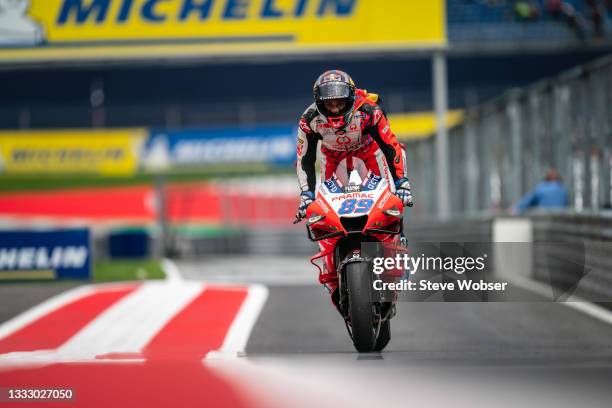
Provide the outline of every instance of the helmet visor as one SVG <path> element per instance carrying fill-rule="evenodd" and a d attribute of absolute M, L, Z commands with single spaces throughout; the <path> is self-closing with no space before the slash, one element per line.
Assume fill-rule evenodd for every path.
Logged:
<path fill-rule="evenodd" d="M 348 84 L 339 82 L 331 82 L 322 84 L 318 88 L 317 96 L 319 100 L 341 99 L 350 97 L 350 87 Z"/>

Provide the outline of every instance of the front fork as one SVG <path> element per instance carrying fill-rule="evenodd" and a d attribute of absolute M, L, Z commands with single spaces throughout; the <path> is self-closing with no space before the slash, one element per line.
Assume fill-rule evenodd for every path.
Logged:
<path fill-rule="evenodd" d="M 346 265 L 353 262 L 363 262 L 368 263 L 368 268 L 371 272 L 370 300 L 374 306 L 378 319 L 382 321 L 389 319 L 395 315 L 395 308 L 394 304 L 397 298 L 397 292 L 389 290 L 375 290 L 373 286 L 374 280 L 380 279 L 386 282 L 397 280 L 397 276 L 379 275 L 375 275 L 372 269 L 373 265 L 373 258 L 369 256 L 362 254 L 361 250 L 356 249 L 338 264 L 339 278 L 339 286 L 337 303 L 337 307 L 342 316 L 348 320 L 348 296 L 346 276 Z"/>
<path fill-rule="evenodd" d="M 334 251 L 337 242 L 319 241 L 321 251 L 313 256 L 310 261 L 319 271 L 319 281 L 331 295 L 332 301 L 344 318 L 348 318 L 348 295 L 346 289 L 346 279 L 344 275 L 345 266 L 351 262 L 368 262 L 371 269 L 373 261 L 373 257 L 363 254 L 361 249 L 353 249 L 340 261 L 336 262 Z M 384 291 L 378 291 L 371 287 L 371 300 L 380 308 L 380 316 L 384 319 L 393 317 L 395 310 L 394 304 L 397 298 L 397 292 L 388 290 Z M 406 252 L 407 242 L 402 230 L 398 241 L 394 244 L 390 242 L 379 242 L 378 245 L 384 245 L 388 250 L 378 250 L 374 251 L 377 255 L 392 256 L 395 252 Z M 381 279 L 386 282 L 395 281 L 404 278 L 404 272 L 393 271 L 382 275 L 375 275 L 372 271 L 372 280 Z M 318 264 L 322 262 L 322 267 Z"/>

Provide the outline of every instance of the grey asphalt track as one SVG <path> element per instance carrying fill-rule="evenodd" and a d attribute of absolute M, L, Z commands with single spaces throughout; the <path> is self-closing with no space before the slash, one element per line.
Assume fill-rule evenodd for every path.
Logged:
<path fill-rule="evenodd" d="M 530 363 L 535 359 L 552 363 L 567 362 L 596 362 L 607 361 L 612 364 L 612 327 L 580 313 L 561 304 L 539 302 L 529 303 L 481 303 L 399 302 L 397 315 L 392 321 L 392 339 L 385 353 L 402 354 L 405 359 L 445 359 L 473 361 L 476 356 L 478 360 L 507 364 Z M 248 355 L 275 353 L 344 353 L 353 351 L 341 318 L 329 303 L 328 296 L 322 293 L 320 288 L 312 286 L 279 286 L 270 288 L 269 299 L 252 333 L 247 349 Z"/>
<path fill-rule="evenodd" d="M 425 404 L 429 406 L 527 406 L 550 407 L 571 406 L 612 407 L 612 326 L 559 303 L 551 303 L 534 294 L 515 287 L 512 291 L 523 301 L 505 302 L 397 302 L 398 314 L 392 321 L 392 339 L 385 352 L 363 355 L 354 352 L 341 318 L 330 304 L 328 295 L 317 285 L 312 266 L 300 258 L 236 257 L 228 258 L 214 257 L 196 262 L 182 261 L 177 264 L 187 279 L 263 282 L 269 288 L 269 296 L 247 344 L 245 359 L 260 369 L 271 367 L 282 377 L 312 378 L 316 389 L 330 389 L 329 384 L 346 384 L 351 390 L 329 391 L 342 401 L 350 393 L 356 406 L 386 405 L 397 406 Z M 393 392 L 384 401 L 372 397 L 371 387 Z M 253 271 L 266 271 L 261 281 Z M 288 273 L 296 278 L 292 284 L 288 283 Z M 401 394 L 410 390 L 412 398 Z M 278 276 L 278 283 L 274 283 L 274 275 Z"/>
<path fill-rule="evenodd" d="M 385 353 L 401 354 L 406 359 L 445 359 L 474 361 L 476 355 L 478 360 L 508 364 L 531 363 L 536 360 L 544 363 L 577 362 L 582 363 L 607 363 L 612 367 L 612 326 L 559 303 L 553 303 L 527 291 L 513 287 L 514 293 L 521 292 L 518 297 L 529 301 L 511 302 L 480 302 L 398 301 L 397 315 L 392 321 L 392 339 Z M 266 284 L 269 290 L 269 297 L 253 330 L 247 348 L 248 355 L 289 353 L 349 353 L 353 351 L 342 320 L 330 303 L 328 294 L 317 284 L 314 268 L 302 258 L 280 257 L 234 257 L 214 257 L 199 261 L 178 261 L 177 265 L 185 278 L 194 280 L 254 282 Z M 259 276 L 256 271 L 267 271 Z M 293 276 L 294 284 L 288 284 Z"/>
<path fill-rule="evenodd" d="M 81 282 L 28 282 L 30 283 L 5 282 L 0 285 L 0 323 L 2 323 L 51 297 L 63 292 L 71 288 L 81 285 Z"/>

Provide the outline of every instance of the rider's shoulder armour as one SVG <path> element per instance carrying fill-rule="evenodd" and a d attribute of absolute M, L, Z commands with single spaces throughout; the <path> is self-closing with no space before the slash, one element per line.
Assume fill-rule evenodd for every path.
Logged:
<path fill-rule="evenodd" d="M 314 104 L 313 104 L 306 109 L 306 110 L 302 115 L 300 119 L 300 128 L 306 133 L 314 133 L 311 124 L 312 122 L 318 114 L 318 112 Z"/>

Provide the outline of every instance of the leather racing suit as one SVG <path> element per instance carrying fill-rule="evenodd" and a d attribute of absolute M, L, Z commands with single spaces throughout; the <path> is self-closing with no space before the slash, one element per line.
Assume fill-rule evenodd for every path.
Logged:
<path fill-rule="evenodd" d="M 406 162 L 403 147 L 398 141 L 391 129 L 383 109 L 376 103 L 378 95 L 370 94 L 363 90 L 357 89 L 353 108 L 354 112 L 351 119 L 342 130 L 338 130 L 329 125 L 325 119 L 321 118 L 314 103 L 303 113 L 299 123 L 297 146 L 297 174 L 301 190 L 315 192 L 316 184 L 315 163 L 317 155 L 318 143 L 321 142 L 320 166 L 321 170 L 321 182 L 330 178 L 338 165 L 342 160 L 351 157 L 357 157 L 364 161 L 368 169 L 377 175 L 387 176 L 386 171 L 390 173 L 393 182 L 406 177 Z M 394 183 L 390 183 L 393 191 Z"/>

